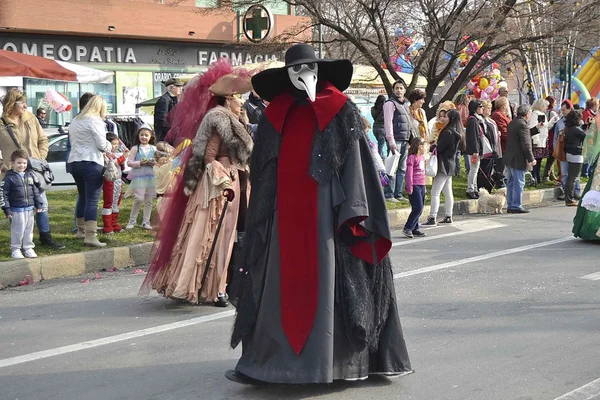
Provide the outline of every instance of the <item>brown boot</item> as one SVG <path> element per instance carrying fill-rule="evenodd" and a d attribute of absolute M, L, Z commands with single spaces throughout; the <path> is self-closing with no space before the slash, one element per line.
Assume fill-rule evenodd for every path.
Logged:
<path fill-rule="evenodd" d="M 104 247 L 108 245 L 97 240 L 97 221 L 85 221 L 85 235 L 84 244 L 89 246 L 98 247 Z"/>

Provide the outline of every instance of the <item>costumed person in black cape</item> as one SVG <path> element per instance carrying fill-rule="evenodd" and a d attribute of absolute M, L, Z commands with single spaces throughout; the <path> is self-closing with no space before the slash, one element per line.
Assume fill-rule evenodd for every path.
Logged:
<path fill-rule="evenodd" d="M 284 68 L 264 70 L 252 78 L 253 87 L 260 97 L 270 102 L 259 123 L 251 163 L 251 180 L 253 187 L 248 212 L 241 262 L 235 270 L 239 291 L 230 291 L 230 299 L 238 308 L 231 344 L 235 348 L 241 341 L 243 352 L 235 370 L 227 370 L 226 377 L 235 382 L 249 384 L 273 383 L 298 384 L 364 379 L 373 374 L 396 376 L 412 373 L 398 313 L 389 251 L 391 247 L 390 233 L 384 199 L 377 171 L 364 135 L 359 110 L 342 92 L 350 85 L 353 69 L 349 60 L 318 60 L 311 45 L 300 44 L 287 49 Z"/>

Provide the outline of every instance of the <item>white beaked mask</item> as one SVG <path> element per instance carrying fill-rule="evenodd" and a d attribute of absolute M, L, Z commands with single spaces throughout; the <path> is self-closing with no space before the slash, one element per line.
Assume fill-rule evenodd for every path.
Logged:
<path fill-rule="evenodd" d="M 288 72 L 291 83 L 298 89 L 306 92 L 311 102 L 314 102 L 316 98 L 316 92 L 318 76 L 318 63 L 308 63 L 306 64 L 300 64 L 288 68 Z"/>

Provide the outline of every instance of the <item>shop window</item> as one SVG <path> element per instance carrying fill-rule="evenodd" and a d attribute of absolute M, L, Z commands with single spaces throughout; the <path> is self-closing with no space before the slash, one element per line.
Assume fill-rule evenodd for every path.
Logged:
<path fill-rule="evenodd" d="M 116 112 L 123 114 L 134 114 L 136 109 L 136 104 L 140 103 L 149 99 L 153 98 L 153 72 L 116 71 Z"/>
<path fill-rule="evenodd" d="M 115 99 L 115 84 L 82 84 L 71 82 L 66 82 L 38 79 L 34 79 L 24 78 L 24 90 L 27 96 L 27 104 L 34 114 L 38 107 L 43 107 L 50 111 L 48 119 L 49 128 L 55 128 L 59 126 L 64 126 L 72 121 L 72 119 L 80 112 L 78 102 L 81 95 L 86 92 L 90 92 L 101 96 L 107 101 L 108 107 L 108 112 L 114 109 Z M 50 109 L 49 104 L 45 101 L 45 97 L 47 89 L 53 89 L 62 94 L 70 101 L 72 107 L 71 111 L 58 113 Z"/>

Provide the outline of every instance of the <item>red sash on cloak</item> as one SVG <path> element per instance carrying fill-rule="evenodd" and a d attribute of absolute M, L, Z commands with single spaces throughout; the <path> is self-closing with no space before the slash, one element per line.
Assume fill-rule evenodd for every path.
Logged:
<path fill-rule="evenodd" d="M 297 100 L 287 92 L 279 96 L 267 107 L 265 114 L 276 130 L 282 134 L 282 138 L 278 164 L 278 182 L 277 203 L 280 256 L 281 317 L 283 329 L 294 352 L 299 355 L 313 327 L 318 303 L 318 277 L 319 273 L 318 256 L 318 183 L 309 173 L 313 139 L 315 134 L 320 134 L 345 104 L 346 97 L 332 85 L 325 83 L 314 103 L 306 103 L 294 104 Z"/>

